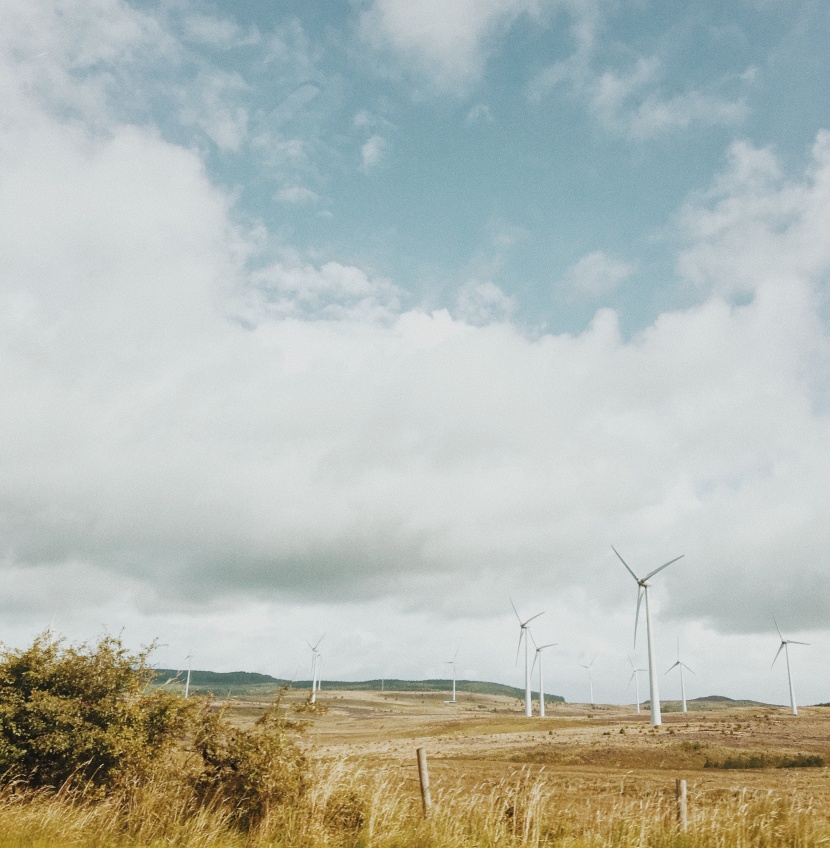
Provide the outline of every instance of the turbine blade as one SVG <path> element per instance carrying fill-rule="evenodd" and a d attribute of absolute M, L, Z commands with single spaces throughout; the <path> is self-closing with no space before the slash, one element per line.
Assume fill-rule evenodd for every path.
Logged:
<path fill-rule="evenodd" d="M 612 544 L 612 549 L 619 559 L 635 580 L 639 583 L 639 579 Z"/>
<path fill-rule="evenodd" d="M 784 641 L 784 638 L 777 623 L 777 621 L 775 616 L 773 613 L 773 618 L 776 629 L 781 640 Z"/>
<path fill-rule="evenodd" d="M 520 623 L 521 625 L 521 618 L 512 599 L 513 598 L 510 598 L 510 602 L 517 619 Z"/>
<path fill-rule="evenodd" d="M 680 555 L 662 565 L 648 574 L 643 580 L 646 581 L 648 580 L 659 572 L 680 559 L 684 557 L 684 555 Z"/>
<path fill-rule="evenodd" d="M 777 661 L 778 657 L 785 646 L 785 642 L 783 641 L 782 641 L 776 654 L 772 664 L 771 668 L 774 666 L 776 661 Z"/>
<path fill-rule="evenodd" d="M 645 591 L 644 587 L 641 584 L 638 589 L 638 594 L 636 611 L 635 618 L 634 641 L 634 647 L 636 650 L 636 644 L 638 624 L 639 615 L 641 604 L 642 598 Z"/>

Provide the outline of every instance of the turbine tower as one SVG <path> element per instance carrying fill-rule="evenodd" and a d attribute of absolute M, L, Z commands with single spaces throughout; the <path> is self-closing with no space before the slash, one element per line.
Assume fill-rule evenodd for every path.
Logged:
<path fill-rule="evenodd" d="M 541 646 L 537 646 L 534 639 L 535 653 L 533 664 L 534 667 L 538 658 L 539 665 L 539 717 L 545 717 L 545 692 L 543 670 L 543 659 L 542 652 L 547 648 L 557 645 L 559 643 L 549 643 Z"/>
<path fill-rule="evenodd" d="M 596 657 L 593 658 L 589 664 L 580 664 L 581 667 L 587 669 L 589 676 L 590 695 L 590 699 L 591 707 L 594 708 L 594 696 L 592 676 L 592 666 L 596 660 Z"/>
<path fill-rule="evenodd" d="M 530 622 L 545 613 L 540 612 L 523 621 L 511 599 L 511 605 L 519 622 L 520 628 L 520 634 L 517 651 L 516 659 L 517 663 L 523 639 L 525 644 L 525 717 L 532 717 L 531 685 L 530 678 L 529 641 L 528 637 L 529 631 L 527 628 Z"/>
<path fill-rule="evenodd" d="M 322 635 L 314 645 L 306 641 L 307 644 L 312 651 L 312 682 L 310 703 L 315 704 L 318 687 L 318 677 L 320 654 L 317 648 L 324 637 Z"/>
<path fill-rule="evenodd" d="M 779 648 L 776 654 L 771 667 L 774 666 L 782 650 L 784 651 L 787 669 L 791 709 L 791 714 L 796 717 L 798 713 L 788 653 L 788 644 L 808 645 L 808 643 L 784 639 L 776 620 L 773 616 L 777 632 L 781 640 Z"/>
<path fill-rule="evenodd" d="M 694 672 L 689 666 L 682 662 L 680 654 L 680 640 L 678 636 L 677 649 L 677 661 L 667 670 L 666 675 L 675 668 L 679 668 L 681 691 L 681 710 L 684 714 L 688 712 L 685 691 L 683 672 L 684 668 L 694 674 Z"/>
<path fill-rule="evenodd" d="M 452 667 L 452 671 L 453 675 L 452 680 L 452 699 L 444 702 L 450 704 L 456 704 L 456 661 L 458 653 L 458 649 L 457 649 L 453 658 L 451 661 L 446 661 L 445 664 L 450 664 Z"/>
<path fill-rule="evenodd" d="M 638 594 L 635 621 L 634 643 L 636 647 L 637 628 L 641 601 L 645 597 L 650 692 L 650 718 L 652 726 L 658 726 L 662 723 L 652 629 L 652 624 L 649 601 L 649 580 L 659 572 L 683 557 L 683 554 L 665 563 L 642 578 L 638 577 L 612 545 L 613 551 L 637 583 L 638 587 Z"/>
<path fill-rule="evenodd" d="M 636 708 L 637 714 L 640 714 L 641 710 L 639 683 L 639 679 L 638 675 L 640 672 L 647 671 L 647 669 L 635 667 L 632 659 L 629 656 L 629 662 L 632 669 L 632 674 L 629 680 L 629 688 L 633 679 L 635 683 L 636 701 Z"/>

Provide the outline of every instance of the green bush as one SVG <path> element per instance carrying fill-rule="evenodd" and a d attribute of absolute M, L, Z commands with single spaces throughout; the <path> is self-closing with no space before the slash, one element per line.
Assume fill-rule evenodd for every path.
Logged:
<path fill-rule="evenodd" d="M 26 650 L 5 650 L 0 653 L 0 772 L 6 780 L 22 780 L 32 787 L 58 787 L 72 780 L 103 787 L 129 772 L 137 772 L 147 768 L 174 745 L 187 727 L 188 703 L 165 691 L 145 692 L 152 671 L 147 666 L 148 649 L 137 654 L 129 653 L 116 638 L 105 636 L 95 645 L 66 646 L 47 630 Z"/>
<path fill-rule="evenodd" d="M 282 715 L 279 699 L 267 710 L 250 730 L 233 727 L 222 714 L 203 709 L 197 725 L 192 746 L 202 761 L 195 774 L 194 787 L 200 803 L 229 808 L 232 821 L 246 829 L 258 824 L 280 805 L 297 800 L 307 789 L 309 768 L 305 755 L 293 737 L 301 726 Z"/>
<path fill-rule="evenodd" d="M 225 714 L 212 709 L 208 698 L 185 699 L 166 690 L 148 687 L 155 674 L 146 662 L 151 649 L 130 654 L 115 637 L 105 636 L 93 645 L 68 646 L 48 632 L 37 637 L 29 649 L 0 651 L 0 781 L 9 784 L 22 782 L 31 789 L 74 787 L 93 797 L 108 796 L 128 806 L 163 790 L 166 797 L 179 799 L 183 811 L 208 807 L 221 812 L 235 825 L 246 830 L 260 823 L 281 805 L 297 800 L 307 789 L 309 766 L 295 736 L 302 726 L 281 714 L 279 698 L 249 730 L 233 726 Z"/>

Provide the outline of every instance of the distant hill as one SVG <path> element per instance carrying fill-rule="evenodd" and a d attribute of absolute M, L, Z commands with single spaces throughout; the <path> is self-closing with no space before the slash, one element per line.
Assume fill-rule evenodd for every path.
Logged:
<path fill-rule="evenodd" d="M 229 689 L 235 690 L 239 694 L 249 694 L 274 690 L 289 684 L 295 689 L 311 689 L 311 680 L 290 681 L 263 674 L 240 671 L 230 672 L 216 672 L 192 669 L 190 683 L 193 690 L 212 690 L 220 693 Z M 322 681 L 322 690 L 360 691 L 437 692 L 451 692 L 453 681 L 445 679 L 413 680 L 390 679 L 363 681 Z M 514 697 L 524 699 L 524 689 L 490 682 L 459 680 L 455 682 L 457 692 Z M 156 685 L 184 685 L 187 672 L 168 669 L 156 669 Z M 564 703 L 563 696 L 547 694 L 547 701 Z"/>
<path fill-rule="evenodd" d="M 719 703 L 725 706 L 769 706 L 763 702 L 752 700 L 733 699 L 726 696 L 714 695 L 701 697 L 688 700 L 690 704 L 691 702 L 700 703 Z"/>

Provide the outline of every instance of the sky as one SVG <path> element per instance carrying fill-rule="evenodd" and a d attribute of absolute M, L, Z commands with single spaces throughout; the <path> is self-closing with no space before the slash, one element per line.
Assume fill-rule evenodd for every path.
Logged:
<path fill-rule="evenodd" d="M 684 555 L 653 580 L 652 601 L 662 696 L 678 698 L 679 681 L 664 674 L 682 648 L 689 697 L 715 694 L 785 703 L 788 689 L 774 617 L 786 637 L 811 644 L 790 650 L 799 702 L 830 701 L 830 94 L 830 9 L 823 0 L 746 0 L 669 5 L 651 0 L 362 0 L 193 2 L 189 0 L 0 0 L 0 577 L 0 640 L 18 648 L 48 627 L 76 642 L 116 633 L 133 649 L 155 640 L 158 666 L 256 671 L 293 679 L 310 677 L 310 642 L 321 638 L 323 679 L 446 678 L 457 650 L 457 676 L 522 685 L 513 602 L 545 644 L 548 691 L 587 702 L 590 660 L 597 702 L 633 702 L 629 660 L 645 663 L 644 632 L 633 645 L 636 586 L 610 546 L 640 575 Z"/>

